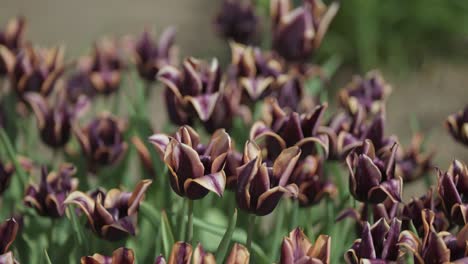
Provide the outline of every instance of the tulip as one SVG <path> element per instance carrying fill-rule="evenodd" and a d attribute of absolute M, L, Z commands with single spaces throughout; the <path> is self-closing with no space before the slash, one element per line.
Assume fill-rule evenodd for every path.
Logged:
<path fill-rule="evenodd" d="M 173 27 L 169 27 L 161 34 L 158 44 L 153 40 L 149 31 L 145 30 L 135 44 L 134 49 L 134 58 L 140 77 L 148 81 L 155 81 L 157 74 L 161 68 L 167 65 L 174 65 L 176 62 L 176 57 L 174 44 L 175 34 L 175 30 Z"/>
<path fill-rule="evenodd" d="M 123 63 L 120 55 L 120 51 L 116 41 L 105 39 L 100 42 L 97 42 L 94 47 L 94 52 L 91 57 L 91 61 L 89 67 L 89 75 L 91 83 L 96 92 L 101 94 L 108 95 L 113 93 L 118 90 L 121 80 L 121 73 L 123 69 Z"/>
<path fill-rule="evenodd" d="M 446 126 L 448 130 L 452 136 L 456 141 L 465 145 L 466 146 L 468 146 L 468 106 L 466 106 L 464 110 L 449 116 L 446 121 Z"/>
<path fill-rule="evenodd" d="M 4 29 L 0 31 L 0 76 L 6 75 L 6 74 L 12 72 L 15 58 L 15 56 L 23 45 L 23 37 L 25 29 L 26 23 L 25 19 L 22 17 L 18 17 L 9 21 Z"/>
<path fill-rule="evenodd" d="M 64 96 L 59 96 L 54 106 L 51 106 L 44 97 L 37 93 L 27 93 L 25 96 L 25 100 L 29 103 L 35 114 L 38 126 L 40 132 L 40 136 L 44 143 L 53 148 L 58 148 L 62 147 L 70 140 L 72 132 L 72 123 L 76 117 L 83 113 L 85 109 L 89 106 L 88 101 L 83 97 L 80 98 L 75 105 L 71 105 L 66 102 Z"/>
<path fill-rule="evenodd" d="M 137 220 L 139 206 L 144 197 L 146 191 L 153 182 L 150 180 L 143 180 L 137 184 L 133 192 L 123 192 L 118 189 L 112 189 L 107 192 L 99 191 L 94 195 L 90 195 L 77 191 L 70 193 L 64 203 L 77 205 L 86 216 L 87 218 L 88 227 L 97 235 L 105 240 L 114 241 L 123 239 L 130 235 L 134 236 L 136 232 Z"/>
<path fill-rule="evenodd" d="M 193 250 L 191 245 L 185 242 L 179 241 L 174 244 L 171 253 L 168 263 L 173 264 L 177 263 L 184 264 L 216 264 L 216 261 L 214 257 L 211 253 L 205 251 L 200 243 L 197 246 L 193 252 Z M 231 250 L 230 254 L 226 259 L 224 263 L 229 264 L 248 264 L 250 255 L 246 248 L 239 244 L 235 243 Z M 166 264 L 165 258 L 161 255 L 156 258 L 155 264 Z"/>
<path fill-rule="evenodd" d="M 118 119 L 107 113 L 104 113 L 89 123 L 86 127 L 82 128 L 74 127 L 74 131 L 82 148 L 83 153 L 88 159 L 91 170 L 95 170 L 97 166 L 105 166 L 114 164 L 120 160 L 124 155 L 128 147 L 126 142 L 124 140 L 124 135 L 125 125 L 123 120 Z"/>
<path fill-rule="evenodd" d="M 91 256 L 82 257 L 81 260 L 81 264 L 134 264 L 135 262 L 135 258 L 133 250 L 126 248 L 122 247 L 117 249 L 112 253 L 112 256 L 104 256 L 100 254 L 95 254 Z"/>
<path fill-rule="evenodd" d="M 457 224 L 462 226 L 468 223 L 468 204 L 466 201 L 466 197 L 468 197 L 468 170 L 466 165 L 458 160 L 454 160 L 446 174 L 439 171 L 438 190 L 439 196 L 441 197 L 445 211 L 452 221 Z"/>
<path fill-rule="evenodd" d="M 237 173 L 237 185 L 236 198 L 239 208 L 255 215 L 263 216 L 271 213 L 278 204 L 283 195 L 289 195 L 297 198 L 299 189 L 295 183 L 287 184 L 302 151 L 297 147 L 291 147 L 283 150 L 276 159 L 272 161 L 272 166 L 262 161 L 262 155 L 261 150 L 256 143 L 252 141 L 248 141 L 245 146 L 242 166 L 238 168 Z"/>
<path fill-rule="evenodd" d="M 319 152 L 315 146 L 316 144 L 323 150 L 325 158 L 328 154 L 328 139 L 327 135 L 323 134 L 318 131 L 324 111 L 327 108 L 327 104 L 317 106 L 312 112 L 305 114 L 300 114 L 296 112 L 292 112 L 288 114 L 280 108 L 276 100 L 269 100 L 267 113 L 265 117 L 265 121 L 257 121 L 252 127 L 250 133 L 250 139 L 259 141 L 265 137 L 265 143 L 268 154 L 268 159 L 274 160 L 282 150 L 287 147 L 298 146 L 302 151 L 302 157 Z"/>
<path fill-rule="evenodd" d="M 199 242 L 193 254 L 192 259 L 192 263 L 195 264 L 216 264 L 216 261 L 214 255 L 205 251 Z"/>
<path fill-rule="evenodd" d="M 322 157 L 309 155 L 303 160 L 298 162 L 289 180 L 290 183 L 295 183 L 299 189 L 298 199 L 301 206 L 310 206 L 319 203 L 323 198 L 327 196 L 331 198 L 337 195 L 337 188 L 331 181 L 324 180 L 323 169 L 323 164 L 324 162 Z"/>
<path fill-rule="evenodd" d="M 324 37 L 331 22 L 338 10 L 339 6 L 336 2 L 331 4 L 328 8 L 323 4 L 321 0 L 304 0 L 302 6 L 291 11 L 291 0 L 275 0 L 270 2 L 273 33 L 272 31 L 272 38 L 273 48 L 276 52 L 287 60 L 293 62 L 305 62 L 319 47 Z"/>
<path fill-rule="evenodd" d="M 235 243 L 232 248 L 230 253 L 225 262 L 227 264 L 248 264 L 250 259 L 250 254 L 246 247 L 240 244 L 236 243 Z"/>
<path fill-rule="evenodd" d="M 174 137 L 170 137 L 159 134 L 152 135 L 149 140 L 155 145 L 157 149 L 164 150 L 164 161 L 170 172 L 170 184 L 172 188 L 179 196 L 194 200 L 200 199 L 207 195 L 210 191 L 222 197 L 226 183 L 226 176 L 223 170 L 227 157 L 228 153 L 231 149 L 231 140 L 228 134 L 223 130 L 219 130 L 214 133 L 206 146 L 200 143 L 199 135 L 189 126 L 184 126 L 179 128 Z"/>
<path fill-rule="evenodd" d="M 72 177 L 76 172 L 76 168 L 71 164 L 63 164 L 59 167 L 58 172 L 49 172 L 45 166 L 42 167 L 40 184 L 36 185 L 32 184 L 27 187 L 24 201 L 27 206 L 36 209 L 39 215 L 52 217 L 53 218 L 57 218 L 62 217 L 65 211 L 65 206 L 64 202 L 68 194 L 76 190 L 78 184 L 78 180 Z"/>
<path fill-rule="evenodd" d="M 224 0 L 214 22 L 216 31 L 223 37 L 230 40 L 233 40 L 239 43 L 246 44 L 250 44 L 256 40 L 256 35 L 258 31 L 259 18 L 255 12 L 255 7 L 250 0 L 244 1 L 228 0 Z"/>
<path fill-rule="evenodd" d="M 397 153 L 396 170 L 397 174 L 401 175 L 405 182 L 410 182 L 418 179 L 426 175 L 429 171 L 433 169 L 432 160 L 435 153 L 434 151 L 427 153 L 423 153 L 422 148 L 422 134 L 418 134 L 413 137 L 410 147 L 403 152 Z"/>
<path fill-rule="evenodd" d="M 0 224 L 0 261 L 5 261 L 0 263 L 12 264 L 15 263 L 13 256 L 11 251 L 8 251 L 11 245 L 14 241 L 16 237 L 19 227 L 19 226 L 15 219 L 12 218 L 8 219 L 4 222 Z"/>
<path fill-rule="evenodd" d="M 390 198 L 394 202 L 401 202 L 402 181 L 401 177 L 395 176 L 395 157 L 397 148 L 397 144 L 393 146 L 390 153 L 384 153 L 389 157 L 376 156 L 374 146 L 370 140 L 365 140 L 363 146 L 358 148 L 345 159 L 349 170 L 350 191 L 354 198 L 362 202 L 369 203 L 382 203 L 386 198 Z"/>
<path fill-rule="evenodd" d="M 173 264 L 171 263 L 189 264 L 192 257 L 192 252 L 193 250 L 191 245 L 187 243 L 183 242 L 176 242 L 173 246 L 170 257 L 168 263 Z"/>
<path fill-rule="evenodd" d="M 317 239 L 313 245 L 301 229 L 297 228 L 290 232 L 289 237 L 286 237 L 283 239 L 281 251 L 281 257 L 280 264 L 318 263 L 317 264 L 330 264 L 331 244 L 331 237 L 324 235 L 320 235 Z"/>
<path fill-rule="evenodd" d="M 37 92 L 44 96 L 48 96 L 52 91 L 56 82 L 62 74 L 64 70 L 63 60 L 64 50 L 63 48 L 56 48 L 48 50 L 42 49 L 34 49 L 31 45 L 27 45 L 24 49 L 20 51 L 16 57 L 13 69 L 10 75 L 10 81 L 13 88 L 21 99 L 23 99 L 24 95 L 29 92 Z"/>
<path fill-rule="evenodd" d="M 197 117 L 203 122 L 208 120 L 212 114 L 221 92 L 221 71 L 215 58 L 209 66 L 193 58 L 188 58 L 183 62 L 182 71 L 172 66 L 166 66 L 160 69 L 158 74 L 158 78 L 167 88 L 165 94 L 166 104 L 171 121 L 176 124 L 183 125 L 181 122 L 190 122 L 191 118 Z M 190 107 L 195 110 L 196 115 L 192 113 Z"/>
<path fill-rule="evenodd" d="M 301 105 L 301 101 L 304 97 L 304 83 L 302 79 L 298 76 L 283 74 L 278 77 L 277 82 L 277 87 L 276 91 L 273 95 L 278 101 L 278 105 L 283 109 L 291 111 L 298 111 Z"/>
<path fill-rule="evenodd" d="M 10 163 L 6 163 L 0 162 L 0 195 L 9 187 L 11 179 L 15 170 L 12 164 Z"/>
<path fill-rule="evenodd" d="M 346 109 L 353 113 L 357 112 L 361 106 L 365 111 L 367 113 L 377 114 L 383 110 L 384 104 L 392 89 L 390 85 L 386 82 L 378 71 L 371 71 L 363 78 L 359 76 L 355 76 L 349 84 L 339 92 L 339 99 L 342 106 Z"/>
<path fill-rule="evenodd" d="M 67 78 L 65 86 L 66 93 L 68 101 L 76 103 L 80 97 L 85 96 L 91 98 L 95 96 L 96 92 L 91 81 L 90 76 L 90 66 L 86 64 L 91 63 L 81 60 L 78 63 L 77 69 Z"/>
<path fill-rule="evenodd" d="M 237 188 L 237 168 L 241 166 L 242 164 L 242 153 L 239 152 L 235 150 L 231 150 L 227 155 L 226 159 L 226 163 L 224 169 L 224 171 L 226 175 L 226 187 L 227 189 L 235 191 Z"/>
<path fill-rule="evenodd" d="M 350 264 L 367 263 L 385 263 L 399 261 L 401 261 L 397 263 L 401 263 L 404 252 L 399 247 L 399 243 L 407 237 L 400 235 L 401 227 L 401 221 L 395 218 L 393 218 L 389 226 L 384 219 L 380 219 L 371 227 L 368 222 L 364 222 L 364 227 L 360 239 L 355 240 L 351 248 L 346 252 L 345 257 L 346 263 Z"/>

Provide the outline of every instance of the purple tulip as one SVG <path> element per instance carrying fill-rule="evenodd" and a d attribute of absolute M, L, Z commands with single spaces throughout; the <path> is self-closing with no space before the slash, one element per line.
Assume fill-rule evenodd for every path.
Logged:
<path fill-rule="evenodd" d="M 330 264 L 331 246 L 331 237 L 324 235 L 320 235 L 313 244 L 304 233 L 301 229 L 297 228 L 290 232 L 289 236 L 284 238 L 282 243 L 280 264 L 300 264 L 304 263 L 325 264 Z"/>
<path fill-rule="evenodd" d="M 133 264 L 136 262 L 133 250 L 126 248 L 121 247 L 121 248 L 116 249 L 112 254 L 112 256 L 105 256 L 97 253 L 91 256 L 82 257 L 81 260 L 81 264 Z"/>
<path fill-rule="evenodd" d="M 467 105 L 464 110 L 449 116 L 446 121 L 446 126 L 453 138 L 458 142 L 465 145 L 466 146 L 468 146 L 468 105 Z"/>

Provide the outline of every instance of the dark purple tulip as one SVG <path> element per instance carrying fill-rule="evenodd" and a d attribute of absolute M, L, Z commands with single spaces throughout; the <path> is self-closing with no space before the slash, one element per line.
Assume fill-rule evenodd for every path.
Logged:
<path fill-rule="evenodd" d="M 80 207 L 81 211 L 86 215 L 88 227 L 97 235 L 102 238 L 110 241 L 114 241 L 123 239 L 130 235 L 134 236 L 136 232 L 137 220 L 139 206 L 144 197 L 146 191 L 153 181 L 149 180 L 142 180 L 135 188 L 133 192 L 124 192 L 118 189 L 112 189 L 106 193 L 102 191 L 93 196 L 77 191 L 71 193 L 65 200 L 64 204 L 74 204 Z"/>
<path fill-rule="evenodd" d="M 0 162 L 0 195 L 8 188 L 13 174 L 15 170 L 12 164 L 10 163 L 6 163 Z"/>
<path fill-rule="evenodd" d="M 300 264 L 304 263 L 317 264 L 330 264 L 331 248 L 331 237 L 324 235 L 320 235 L 313 244 L 300 228 L 297 228 L 290 232 L 289 236 L 284 238 L 282 243 L 280 264 Z"/>
<path fill-rule="evenodd" d="M 11 72 L 10 77 L 11 85 L 20 98 L 23 98 L 26 93 L 31 92 L 35 92 L 47 97 L 52 91 L 56 82 L 62 74 L 64 70 L 63 60 L 64 52 L 64 48 L 54 48 L 49 50 L 43 49 L 35 49 L 30 45 L 28 45 L 20 51 L 16 57 L 12 72 Z"/>
<path fill-rule="evenodd" d="M 453 138 L 457 141 L 465 145 L 466 146 L 468 146 L 468 104 L 463 111 L 460 111 L 449 116 L 446 121 L 446 126 Z"/>
<path fill-rule="evenodd" d="M 321 0 L 304 0 L 303 5 L 292 10 L 292 5 L 290 0 L 275 0 L 271 2 L 271 14 L 273 31 L 272 36 L 273 48 L 276 52 L 287 60 L 293 62 L 304 62 L 308 60 L 310 56 L 314 54 L 319 47 L 324 37 L 331 22 L 338 10 L 339 6 L 336 2 L 327 7 L 323 4 Z"/>
<path fill-rule="evenodd" d="M 268 152 L 267 156 L 270 160 L 275 159 L 284 148 L 289 147 L 296 146 L 300 148 L 302 152 L 302 158 L 308 155 L 317 153 L 320 151 L 316 146 L 320 147 L 326 158 L 328 155 L 328 136 L 319 132 L 319 128 L 321 125 L 321 120 L 324 112 L 328 105 L 326 104 L 316 106 L 314 110 L 305 114 L 300 114 L 296 112 L 286 113 L 281 109 L 276 100 L 272 99 L 267 105 L 268 109 L 264 117 L 264 121 L 258 121 L 252 127 L 250 133 L 250 139 L 258 141 L 265 139 L 265 146 Z"/>
<path fill-rule="evenodd" d="M 40 136 L 44 143 L 53 148 L 61 148 L 69 141 L 72 133 L 72 124 L 75 118 L 81 114 L 86 109 L 89 104 L 85 97 L 81 97 L 74 106 L 66 102 L 64 96 L 58 96 L 55 105 L 51 106 L 43 96 L 37 93 L 28 93 L 23 97 L 30 105 L 34 112 L 37 120 L 37 124 L 40 132 Z"/>
<path fill-rule="evenodd" d="M 112 256 L 105 256 L 97 253 L 91 256 L 82 257 L 81 260 L 81 264 L 133 264 L 136 262 L 133 250 L 126 248 L 121 247 L 121 248 L 116 249 L 112 254 Z"/>
<path fill-rule="evenodd" d="M 256 37 L 258 30 L 259 18 L 255 12 L 255 7 L 250 0 L 245 0 L 241 1 L 235 0 L 223 0 L 220 10 L 215 19 L 214 23 L 216 31 L 224 38 L 243 44 L 252 44 L 257 38 Z"/>
<path fill-rule="evenodd" d="M 151 33 L 147 30 L 144 31 L 134 45 L 134 57 L 138 72 L 141 78 L 145 79 L 147 81 L 155 81 L 158 73 L 161 68 L 167 65 L 174 65 L 176 62 L 174 42 L 175 40 L 175 28 L 169 27 L 163 31 L 157 44 L 153 39 Z"/>
<path fill-rule="evenodd" d="M 76 69 L 74 73 L 73 73 L 67 78 L 65 86 L 67 100 L 71 102 L 76 103 L 79 98 L 83 96 L 90 98 L 94 97 L 96 93 L 90 78 L 90 65 L 86 65 L 90 63 L 85 60 L 80 60 Z"/>
<path fill-rule="evenodd" d="M 254 142 L 249 140 L 245 146 L 243 160 L 244 165 L 238 168 L 237 175 L 238 175 L 236 197 L 237 203 L 239 208 L 253 214 L 261 216 L 266 215 L 271 213 L 284 195 L 289 195 L 295 197 L 298 195 L 298 188 L 296 184 L 287 184 L 302 151 L 297 147 L 291 147 L 283 150 L 270 165 L 262 161 L 262 156 L 261 149 Z"/>
<path fill-rule="evenodd" d="M 23 37 L 25 29 L 26 23 L 25 19 L 22 17 L 17 17 L 9 21 L 3 30 L 0 30 L 0 76 L 6 75 L 12 71 L 14 66 L 15 56 L 23 44 Z"/>
<path fill-rule="evenodd" d="M 226 188 L 230 190 L 235 191 L 237 188 L 237 168 L 241 166 L 242 164 L 242 153 L 239 152 L 234 149 L 227 153 L 225 168 L 224 166 L 224 171 L 226 175 Z"/>
<path fill-rule="evenodd" d="M 203 122 L 208 120 L 211 116 L 218 101 L 221 92 L 221 72 L 217 60 L 213 59 L 210 65 L 204 63 L 193 58 L 189 58 L 184 61 L 181 70 L 172 66 L 166 66 L 161 69 L 158 74 L 158 79 L 167 87 L 165 95 L 168 113 L 171 121 L 177 124 L 186 121 L 192 117 L 197 117 Z"/>
<path fill-rule="evenodd" d="M 350 191 L 354 198 L 362 202 L 369 203 L 382 203 L 386 198 L 390 198 L 393 202 L 401 202 L 402 178 L 395 175 L 395 158 L 398 145 L 394 145 L 386 155 L 376 156 L 374 146 L 370 140 L 365 140 L 363 146 L 356 148 L 346 159 L 349 171 L 349 183 Z"/>
<path fill-rule="evenodd" d="M 126 142 L 124 140 L 124 134 L 125 126 L 124 121 L 116 118 L 107 113 L 105 113 L 91 121 L 85 128 L 74 128 L 75 133 L 81 146 L 83 153 L 88 159 L 91 170 L 95 170 L 97 166 L 104 166 L 114 164 L 120 160 L 124 155 L 128 147 Z"/>
<path fill-rule="evenodd" d="M 392 89 L 390 85 L 386 82 L 378 71 L 370 71 L 365 77 L 355 76 L 351 82 L 339 92 L 339 101 L 343 107 L 353 113 L 356 113 L 361 106 L 367 113 L 377 114 L 383 110 L 383 106 Z"/>
<path fill-rule="evenodd" d="M 438 190 L 439 196 L 441 197 L 445 211 L 452 221 L 458 225 L 464 226 L 464 225 L 468 224 L 468 204 L 467 200 L 468 194 L 468 169 L 466 165 L 458 160 L 454 160 L 450 166 L 449 170 L 445 173 L 439 171 Z"/>
<path fill-rule="evenodd" d="M 200 199 L 207 195 L 210 191 L 222 197 L 226 183 L 226 175 L 223 169 L 226 162 L 227 156 L 231 149 L 231 140 L 228 134 L 223 130 L 217 130 L 212 136 L 208 144 L 204 145 L 200 143 L 199 135 L 190 126 L 182 126 L 173 137 L 157 134 L 151 136 L 149 140 L 155 145 L 158 151 L 164 151 L 164 162 L 168 166 L 170 173 L 170 183 L 172 188 L 179 196 L 186 197 L 192 200 Z"/>
<path fill-rule="evenodd" d="M 57 172 L 48 172 L 46 166 L 42 167 L 41 174 L 41 179 L 39 185 L 29 185 L 26 190 L 24 201 L 27 206 L 36 209 L 39 215 L 55 218 L 62 217 L 65 211 L 65 206 L 64 202 L 68 194 L 76 190 L 78 184 L 78 180 L 72 177 L 76 172 L 76 168 L 71 164 L 62 164 L 59 168 Z"/>
<path fill-rule="evenodd" d="M 324 161 L 322 157 L 310 155 L 298 162 L 289 180 L 290 183 L 295 183 L 299 189 L 298 199 L 301 206 L 309 206 L 317 204 L 326 196 L 333 198 L 337 193 L 337 188 L 332 182 L 324 179 L 323 170 L 323 165 Z"/>
<path fill-rule="evenodd" d="M 302 77 L 291 74 L 283 74 L 278 77 L 276 83 L 277 87 L 276 91 L 272 96 L 276 98 L 280 107 L 288 111 L 295 111 L 295 112 L 299 111 L 301 105 L 301 101 L 304 96 L 304 83 Z"/>
<path fill-rule="evenodd" d="M 442 204 L 442 200 L 438 197 L 434 197 L 432 187 L 426 194 L 418 198 L 412 198 L 410 202 L 404 205 L 401 217 L 403 221 L 404 226 L 408 227 L 411 220 L 417 229 L 420 235 L 424 233 L 423 225 L 424 221 L 422 217 L 422 211 L 426 209 L 434 212 L 434 227 L 437 232 L 439 232 L 447 230 L 449 226 L 449 223 L 443 211 Z"/>
<path fill-rule="evenodd" d="M 123 70 L 123 64 L 119 48 L 116 40 L 105 39 L 96 43 L 94 47 L 94 51 L 90 59 L 89 72 L 90 82 L 97 93 L 107 95 L 114 93 L 120 86 L 122 70 Z"/>
<path fill-rule="evenodd" d="M 8 251 L 11 245 L 14 241 L 16 237 L 18 232 L 19 226 L 15 219 L 13 218 L 9 218 L 11 219 L 8 219 L 4 222 L 0 224 L 0 263 L 11 264 L 16 263 L 16 261 L 14 260 L 12 251 Z"/>
<path fill-rule="evenodd" d="M 418 179 L 422 177 L 428 173 L 433 169 L 432 160 L 435 153 L 436 152 L 432 151 L 427 153 L 423 153 L 422 148 L 422 143 L 423 139 L 421 134 L 416 134 L 413 138 L 411 144 L 408 149 L 403 152 L 397 153 L 396 170 L 398 175 L 401 175 L 405 183 L 406 182 L 410 182 Z"/>
<path fill-rule="evenodd" d="M 404 252 L 401 251 L 399 244 L 405 237 L 400 235 L 401 229 L 401 221 L 393 217 L 389 226 L 384 219 L 380 219 L 371 227 L 368 222 L 365 222 L 360 239 L 355 240 L 351 248 L 346 252 L 345 257 L 346 263 L 350 264 L 367 263 L 386 263 L 400 261 L 401 263 Z"/>

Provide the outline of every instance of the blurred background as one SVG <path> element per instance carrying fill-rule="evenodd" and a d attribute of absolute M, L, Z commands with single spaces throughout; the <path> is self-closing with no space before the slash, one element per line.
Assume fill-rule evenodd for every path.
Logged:
<path fill-rule="evenodd" d="M 392 84 L 393 92 L 389 99 L 387 111 L 388 121 L 387 134 L 398 134 L 403 144 L 409 144 L 412 132 L 411 120 L 417 119 L 420 128 L 430 140 L 429 146 L 437 150 L 436 165 L 444 169 L 448 167 L 448 162 L 455 158 L 468 162 L 468 150 L 460 144 L 456 144 L 444 128 L 444 121 L 448 115 L 463 108 L 468 102 L 468 1 L 456 0 L 396 0 L 390 1 L 344 0 L 316 59 L 316 63 L 320 64 L 332 55 L 339 55 L 343 62 L 330 84 L 331 94 L 349 81 L 353 74 L 362 74 L 371 69 L 379 68 L 388 82 Z M 182 58 L 189 55 L 202 58 L 217 57 L 225 66 L 230 58 L 230 50 L 226 41 L 214 34 L 212 23 L 222 1 L 215 0 L 84 0 L 80 1 L 60 0 L 1 0 L 0 24 L 4 25 L 8 19 L 18 15 L 26 17 L 28 24 L 27 39 L 43 46 L 65 44 L 68 60 L 87 53 L 94 41 L 104 36 L 121 36 L 141 33 L 146 26 L 159 34 L 166 26 L 173 25 L 177 28 L 176 41 Z M 164 118 L 160 96 L 155 92 L 150 116 L 156 127 L 160 129 Z M 259 0 L 258 11 L 263 18 L 261 25 L 261 34 L 268 34 L 268 0 Z M 331 105 L 336 97 L 330 97 Z"/>

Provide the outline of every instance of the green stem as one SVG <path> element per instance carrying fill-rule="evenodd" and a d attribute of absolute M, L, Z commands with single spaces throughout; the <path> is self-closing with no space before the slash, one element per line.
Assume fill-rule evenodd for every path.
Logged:
<path fill-rule="evenodd" d="M 290 231 L 297 227 L 298 223 L 299 207 L 299 202 L 296 198 L 296 200 L 292 200 L 292 210 L 291 219 L 289 227 L 289 231 Z"/>
<path fill-rule="evenodd" d="M 190 244 L 192 243 L 193 235 L 193 200 L 189 199 L 187 199 L 188 215 L 186 233 L 185 242 L 186 242 Z"/>
<path fill-rule="evenodd" d="M 270 256 L 272 257 L 271 261 L 273 264 L 273 261 L 277 259 L 279 251 L 278 250 L 281 240 L 283 228 L 284 218 L 286 214 L 284 201 L 282 201 L 278 206 L 278 208 L 276 214 L 276 226 L 274 231 L 273 238 L 270 251 Z"/>
<path fill-rule="evenodd" d="M 255 214 L 251 214 L 249 215 L 248 224 L 248 231 L 247 235 L 246 244 L 248 251 L 250 252 L 252 247 L 253 233 L 255 224 L 256 216 Z"/>
<path fill-rule="evenodd" d="M 186 232 L 186 225 L 184 225 L 185 216 L 187 212 L 187 203 L 183 202 L 183 203 L 179 220 L 178 225 L 180 227 L 179 234 L 179 239 L 183 240 Z"/>

